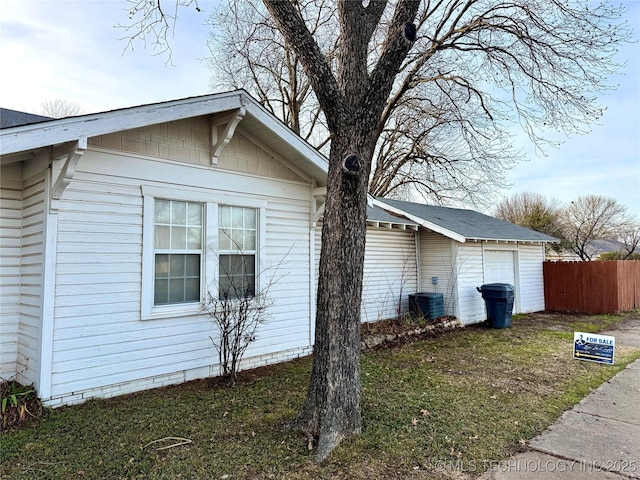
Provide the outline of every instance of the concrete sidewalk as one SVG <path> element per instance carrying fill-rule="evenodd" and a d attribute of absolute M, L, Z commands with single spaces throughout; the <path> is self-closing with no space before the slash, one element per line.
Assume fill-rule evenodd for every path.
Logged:
<path fill-rule="evenodd" d="M 585 398 L 571 410 L 567 411 L 543 433 L 528 443 L 529 450 L 498 463 L 480 477 L 485 480 L 492 479 L 498 480 L 563 479 L 573 480 L 592 479 L 609 479 L 613 480 L 640 479 L 640 360 L 637 360 Z M 640 348 L 640 319 L 626 321 L 615 329 L 601 334 L 616 336 L 616 346 L 630 346 Z"/>

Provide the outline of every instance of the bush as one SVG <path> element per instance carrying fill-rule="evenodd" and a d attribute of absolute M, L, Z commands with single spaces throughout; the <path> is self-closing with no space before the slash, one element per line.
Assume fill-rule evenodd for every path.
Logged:
<path fill-rule="evenodd" d="M 640 253 L 633 253 L 628 257 L 623 259 L 624 255 L 620 252 L 614 251 L 612 252 L 605 252 L 599 255 L 598 260 L 606 261 L 619 260 L 640 260 Z"/>
<path fill-rule="evenodd" d="M 28 386 L 24 386 L 14 380 L 5 380 L 0 383 L 0 430 L 6 430 L 18 427 L 29 418 L 41 419 L 43 412 L 43 407 L 41 402 L 37 395 L 33 385 Z"/>

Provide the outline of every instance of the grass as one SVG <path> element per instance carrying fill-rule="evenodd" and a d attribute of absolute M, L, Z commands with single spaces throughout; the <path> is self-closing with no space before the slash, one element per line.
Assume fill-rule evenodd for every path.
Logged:
<path fill-rule="evenodd" d="M 624 320 L 625 316 L 568 316 L 535 314 L 515 317 L 511 329 L 495 330 L 473 327 L 391 349 L 365 352 L 362 357 L 363 403 L 363 434 L 337 448 L 327 465 L 319 466 L 312 463 L 306 438 L 283 427 L 294 416 L 303 401 L 311 366 L 309 358 L 242 374 L 235 389 L 220 389 L 212 379 L 54 410 L 43 421 L 14 432 L 4 433 L 0 441 L 0 479 L 60 479 L 83 478 L 120 479 L 309 479 L 349 478 L 360 479 L 444 478 L 438 462 L 458 462 L 462 465 L 481 467 L 483 461 L 500 460 L 523 448 L 524 443 L 550 425 L 559 415 L 640 355 L 637 349 L 617 349 L 615 367 L 571 359 L 573 330 L 600 331 Z"/>

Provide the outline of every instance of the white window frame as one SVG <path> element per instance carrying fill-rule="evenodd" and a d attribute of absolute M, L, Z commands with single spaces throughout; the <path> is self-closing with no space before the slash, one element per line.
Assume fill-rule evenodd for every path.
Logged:
<path fill-rule="evenodd" d="M 204 314 L 203 305 L 207 292 L 218 298 L 218 206 L 223 205 L 252 208 L 256 209 L 257 214 L 256 251 L 256 292 L 259 292 L 265 270 L 266 220 L 267 201 L 234 194 L 222 194 L 199 188 L 156 187 L 143 185 L 141 189 L 143 198 L 143 217 L 141 319 L 146 320 L 160 318 L 190 316 Z M 155 256 L 154 251 L 155 229 L 155 198 L 198 203 L 203 204 L 203 231 L 201 281 L 201 301 L 195 302 L 154 306 L 154 280 Z"/>

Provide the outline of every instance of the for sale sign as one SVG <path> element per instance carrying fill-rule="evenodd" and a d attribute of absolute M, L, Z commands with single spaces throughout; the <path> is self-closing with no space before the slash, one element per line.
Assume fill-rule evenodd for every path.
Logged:
<path fill-rule="evenodd" d="M 573 358 L 576 359 L 591 361 L 612 365 L 614 364 L 615 337 L 611 336 L 578 332 L 574 332 L 574 343 Z"/>

